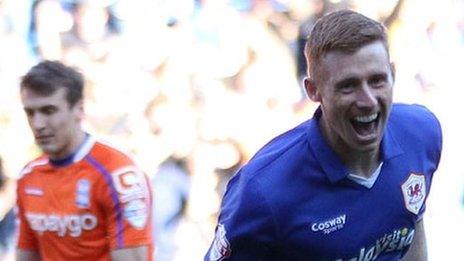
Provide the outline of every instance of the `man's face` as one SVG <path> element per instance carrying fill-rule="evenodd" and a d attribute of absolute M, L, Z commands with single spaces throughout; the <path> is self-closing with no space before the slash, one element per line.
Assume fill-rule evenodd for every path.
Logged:
<path fill-rule="evenodd" d="M 82 102 L 77 103 L 71 107 L 66 99 L 66 90 L 63 88 L 58 89 L 56 92 L 49 96 L 41 96 L 25 88 L 21 89 L 21 100 L 30 126 L 37 144 L 43 152 L 53 159 L 61 159 L 72 153 L 75 148 L 80 130 L 80 123 L 83 113 Z"/>
<path fill-rule="evenodd" d="M 390 63 L 386 48 L 379 40 L 361 48 L 354 53 L 349 54 L 338 51 L 333 51 L 326 54 L 321 61 L 321 71 L 324 75 L 317 85 L 311 98 L 320 102 L 323 113 L 320 126 L 330 145 L 338 152 L 347 153 L 372 151 L 378 152 L 386 123 L 388 118 L 392 101 L 393 73 L 393 67 Z"/>

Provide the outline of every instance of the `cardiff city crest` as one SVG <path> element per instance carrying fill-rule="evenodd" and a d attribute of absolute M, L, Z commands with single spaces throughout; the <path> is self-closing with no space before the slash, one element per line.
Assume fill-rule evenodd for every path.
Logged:
<path fill-rule="evenodd" d="M 402 191 L 405 204 L 405 207 L 411 212 L 417 215 L 419 212 L 425 200 L 426 195 L 426 191 L 425 176 L 421 174 L 411 173 L 408 178 L 401 186 Z"/>

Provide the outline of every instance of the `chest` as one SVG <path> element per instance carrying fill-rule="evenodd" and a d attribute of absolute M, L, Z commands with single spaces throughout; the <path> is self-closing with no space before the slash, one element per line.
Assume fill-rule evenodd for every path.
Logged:
<path fill-rule="evenodd" d="M 296 200 L 288 207 L 279 206 L 279 210 L 283 215 L 279 222 L 282 236 L 280 241 L 283 249 L 288 249 L 292 259 L 297 260 L 303 256 L 309 256 L 325 260 L 365 260 L 371 260 L 381 258 L 398 259 L 412 242 L 414 235 L 414 226 L 424 209 L 425 199 L 430 187 L 430 180 L 426 170 L 420 166 L 411 166 L 387 163 L 383 168 L 373 187 L 369 189 L 357 184 L 350 180 L 344 180 L 336 184 L 325 183 L 321 181 L 308 185 L 311 189 L 305 193 L 301 191 L 295 195 Z"/>
<path fill-rule="evenodd" d="M 24 213 L 24 217 L 29 224 L 30 228 L 41 235 L 45 232 L 49 231 L 48 235 L 55 235 L 62 237 L 68 235 L 72 237 L 80 237 L 83 231 L 92 230 L 97 227 L 98 221 L 102 215 L 97 199 L 99 178 L 98 173 L 84 165 L 70 167 L 53 169 L 47 169 L 38 173 L 34 173 L 19 186 L 19 195 Z"/>

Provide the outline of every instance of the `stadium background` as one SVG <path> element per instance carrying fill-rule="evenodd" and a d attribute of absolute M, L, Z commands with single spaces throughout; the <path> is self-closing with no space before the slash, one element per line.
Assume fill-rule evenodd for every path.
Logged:
<path fill-rule="evenodd" d="M 298 72 L 298 39 L 307 28 L 323 3 L 325 12 L 346 6 L 388 24 L 392 57 L 397 69 L 394 100 L 398 102 L 420 103 L 429 107 L 441 121 L 444 134 L 444 145 L 440 168 L 436 173 L 425 216 L 430 260 L 464 260 L 462 237 L 464 230 L 463 194 L 464 190 L 464 168 L 460 161 L 464 144 L 462 110 L 464 89 L 462 82 L 464 63 L 464 0 L 381 0 L 324 1 L 310 0 L 159 0 L 0 0 L 0 154 L 4 159 L 8 176 L 16 177 L 23 165 L 38 153 L 27 125 L 18 97 L 18 78 L 32 65 L 41 59 L 57 59 L 80 69 L 87 78 L 85 128 L 133 154 L 152 179 L 157 199 L 155 209 L 160 235 L 156 237 L 160 251 L 158 260 L 200 260 L 211 242 L 221 197 L 228 178 L 261 146 L 274 136 L 311 116 L 316 105 L 307 100 L 300 88 L 301 76 Z"/>

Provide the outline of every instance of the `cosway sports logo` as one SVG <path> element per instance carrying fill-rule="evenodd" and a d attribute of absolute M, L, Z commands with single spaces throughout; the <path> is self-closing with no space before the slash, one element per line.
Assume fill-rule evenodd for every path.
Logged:
<path fill-rule="evenodd" d="M 37 213 L 26 213 L 26 217 L 29 223 L 31 228 L 41 234 L 45 231 L 56 232 L 58 236 L 63 237 L 67 234 L 73 237 L 79 237 L 83 230 L 90 230 L 94 229 L 97 225 L 97 219 L 94 215 L 90 214 L 76 215 L 67 215 L 63 216 L 55 215 L 48 215 Z"/>
<path fill-rule="evenodd" d="M 415 229 L 402 228 L 394 231 L 392 233 L 386 234 L 382 237 L 376 240 L 376 244 L 372 246 L 368 247 L 364 247 L 359 250 L 358 255 L 354 257 L 341 259 L 341 258 L 335 261 L 342 261 L 346 260 L 353 261 L 368 261 L 375 260 L 383 253 L 387 253 L 395 251 L 402 251 L 403 249 L 411 244 L 414 237 Z"/>
<path fill-rule="evenodd" d="M 311 225 L 311 229 L 314 233 L 315 232 L 323 231 L 324 234 L 329 234 L 335 231 L 339 230 L 343 228 L 346 222 L 346 214 L 344 214 L 339 216 L 323 222 L 316 222 Z"/>

